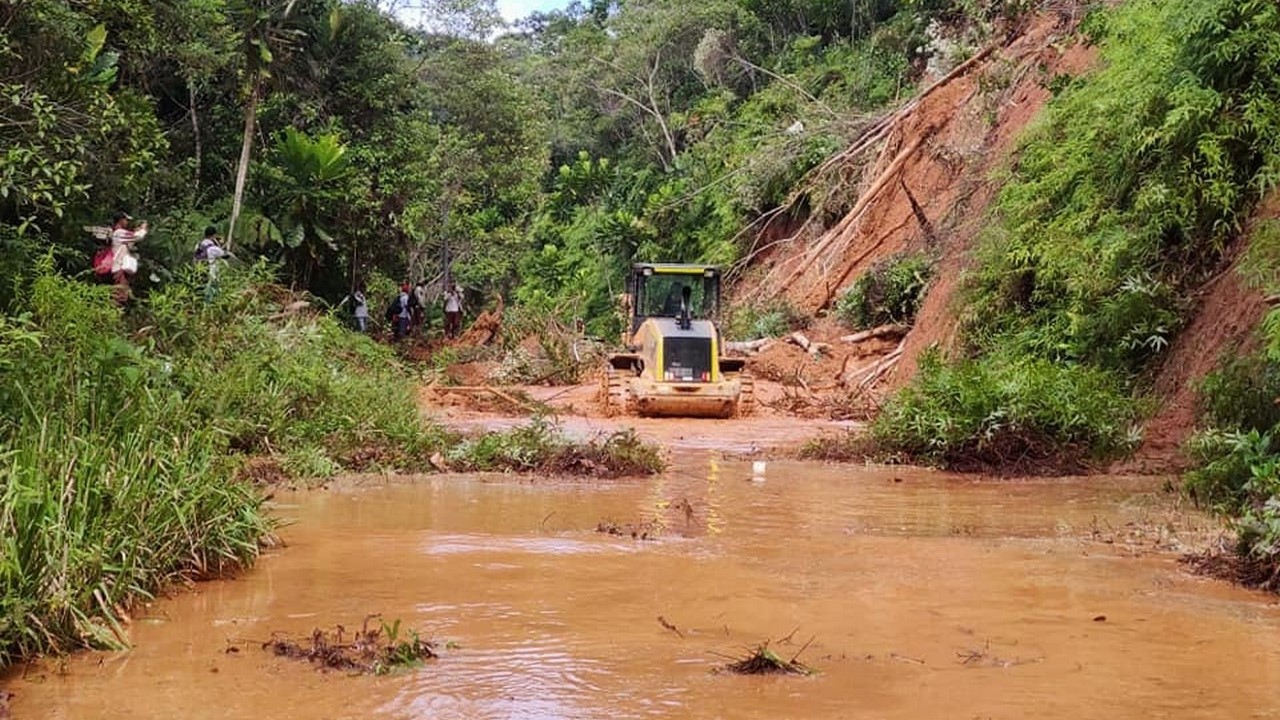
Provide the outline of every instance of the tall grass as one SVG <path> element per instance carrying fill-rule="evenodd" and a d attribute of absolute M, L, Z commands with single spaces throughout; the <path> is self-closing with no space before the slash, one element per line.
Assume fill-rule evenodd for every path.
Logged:
<path fill-rule="evenodd" d="M 213 575 L 250 563 L 257 553 L 259 539 L 271 530 L 258 492 L 232 480 L 233 463 L 225 457 L 226 441 L 182 396 L 168 363 L 145 353 L 125 336 L 122 316 L 109 299 L 108 289 L 67 281 L 46 273 L 22 288 L 21 314 L 0 323 L 0 454 L 0 622 L 0 666 L 32 653 L 64 650 L 81 645 L 117 645 L 122 639 L 119 622 L 128 605 L 181 577 Z"/>
<path fill-rule="evenodd" d="M 45 269 L 28 281 L 18 281 L 16 305 L 0 327 L 0 666 L 34 653 L 121 643 L 120 621 L 130 604 L 179 579 L 217 575 L 251 564 L 272 527 L 259 492 L 235 475 L 245 455 L 303 450 L 335 459 L 327 464 L 313 458 L 312 466 L 413 466 L 444 441 L 445 432 L 420 421 L 404 372 L 385 349 L 343 330 L 325 316 L 284 312 L 285 296 L 264 283 L 270 274 L 262 268 L 227 273 L 213 302 L 203 302 L 203 277 L 193 273 L 157 292 L 125 316 L 109 299 L 109 289 L 61 278 Z"/>

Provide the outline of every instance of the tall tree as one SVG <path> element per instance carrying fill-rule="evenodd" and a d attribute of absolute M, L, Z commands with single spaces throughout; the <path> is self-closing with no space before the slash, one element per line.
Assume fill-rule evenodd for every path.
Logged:
<path fill-rule="evenodd" d="M 244 125 L 241 148 L 236 175 L 231 216 L 226 239 L 227 250 L 232 249 L 236 226 L 241 210 L 259 104 L 265 83 L 271 76 L 270 69 L 275 57 L 275 51 L 287 49 L 300 38 L 300 31 L 285 26 L 298 0 L 237 0 L 232 6 L 232 13 L 242 38 L 245 66 L 245 82 L 247 93 L 244 111 Z"/>

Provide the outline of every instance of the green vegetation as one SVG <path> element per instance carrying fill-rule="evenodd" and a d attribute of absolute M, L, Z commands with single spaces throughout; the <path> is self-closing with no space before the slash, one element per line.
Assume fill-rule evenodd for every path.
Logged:
<path fill-rule="evenodd" d="M 950 466 L 1016 469 L 1075 469 L 1080 461 L 1113 455 L 1129 448 L 1134 442 L 1130 429 L 1135 417 L 1133 404 L 1113 374 L 1081 365 L 1060 365 L 1039 358 L 991 359 L 944 364 L 935 357 L 923 358 L 917 380 L 887 404 L 871 428 L 880 450 Z"/>
<path fill-rule="evenodd" d="M 852 329 L 866 329 L 892 323 L 909 324 L 913 322 L 921 296 L 932 275 L 932 263 L 928 257 L 920 254 L 900 254 L 879 262 L 861 277 L 836 301 L 835 310 L 838 317 Z"/>
<path fill-rule="evenodd" d="M 0 326 L 0 445 L 6 458 L 0 476 L 0 666 L 32 653 L 123 642 L 118 620 L 132 603 L 179 579 L 216 576 L 250 564 L 272 528 L 259 491 L 234 477 L 244 453 L 286 452 L 286 465 L 306 474 L 328 473 L 371 452 L 384 467 L 417 467 L 423 452 L 443 444 L 444 433 L 422 425 L 401 372 L 388 351 L 340 329 L 328 316 L 282 315 L 283 293 L 261 283 L 263 270 L 225 273 L 215 302 L 202 302 L 203 279 L 193 272 L 176 279 L 126 317 L 110 300 L 108 287 L 87 285 L 52 274 L 47 265 L 35 278 L 15 281 L 17 304 Z"/>
<path fill-rule="evenodd" d="M 472 471 L 506 471 L 588 475 L 612 477 L 658 473 L 664 468 L 664 462 L 657 448 L 640 440 L 631 428 L 581 442 L 573 441 L 562 435 L 552 423 L 542 418 L 536 418 L 530 424 L 504 432 L 489 432 L 456 445 L 449 453 L 448 460 L 459 468 Z"/>
<path fill-rule="evenodd" d="M 1239 537 L 1237 550 L 1251 572 L 1242 573 L 1243 580 L 1280 591 L 1280 444 L 1280 405 L 1280 313 L 1273 309 L 1265 317 L 1259 332 L 1263 347 L 1256 352 L 1225 355 L 1217 370 L 1206 377 L 1200 389 L 1199 423 L 1202 430 L 1188 442 L 1188 453 L 1198 464 L 1187 476 L 1187 491 L 1198 501 L 1231 518 Z M 1241 269 L 1262 290 L 1271 294 L 1280 290 L 1280 225 L 1272 221 L 1255 229 Z"/>
<path fill-rule="evenodd" d="M 1058 93 L 1026 138 L 998 198 L 994 221 L 982 243 L 965 291 L 967 359 L 923 371 L 910 389 L 889 404 L 874 433 L 895 448 L 950 464 L 1007 457 L 1002 438 L 1012 432 L 1033 456 L 1108 457 L 1130 447 L 1128 424 L 1137 416 L 1138 403 L 1131 399 L 1144 373 L 1167 346 L 1182 321 L 1183 297 L 1213 271 L 1222 252 L 1262 193 L 1280 180 L 1280 153 L 1273 142 L 1280 125 L 1280 89 L 1269 80 L 1280 66 L 1280 12 L 1266 1 L 1204 0 L 1166 2 L 1147 0 L 1095 11 L 1085 23 L 1102 56 L 1099 70 L 1056 87 Z"/>
<path fill-rule="evenodd" d="M 31 280 L 16 278 L 13 314 L 0 321 L 0 449 L 0 537 L 0 666 L 34 653 L 123 643 L 119 620 L 131 604 L 180 579 L 217 576 L 251 564 L 272 527 L 260 492 L 236 474 L 250 455 L 278 455 L 285 470 L 298 477 L 326 477 L 342 471 L 429 469 L 432 454 L 446 451 L 465 467 L 612 475 L 654 472 L 662 466 L 655 449 L 626 434 L 584 443 L 570 442 L 544 424 L 466 443 L 420 417 L 413 400 L 411 378 L 391 350 L 341 328 L 331 317 L 296 307 L 294 295 L 264 282 L 271 276 L 261 265 L 241 271 L 225 267 L 213 302 L 203 302 L 205 276 L 194 271 L 181 274 L 125 314 L 109 298 L 109 289 L 59 277 L 45 264 Z"/>
<path fill-rule="evenodd" d="M 812 319 L 802 313 L 792 304 L 784 300 L 776 300 L 760 306 L 740 305 L 730 309 L 724 328 L 725 339 L 734 340 L 749 340 L 780 337 L 797 330 L 805 329 Z"/>

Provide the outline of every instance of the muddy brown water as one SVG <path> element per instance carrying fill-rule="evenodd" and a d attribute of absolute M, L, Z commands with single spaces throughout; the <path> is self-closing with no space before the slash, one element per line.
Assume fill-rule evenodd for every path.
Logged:
<path fill-rule="evenodd" d="M 15 670 L 2 686 L 15 694 L 14 717 L 59 720 L 109 718 L 530 718 L 1280 718 L 1280 610 L 1273 598 L 1184 574 L 1175 561 L 1180 540 L 1203 531 L 1204 519 L 1175 509 L 1156 479 L 1108 478 L 998 482 L 925 471 L 769 461 L 759 474 L 752 462 L 725 459 L 694 444 L 676 452 L 671 470 L 662 477 L 606 483 L 538 478 L 441 476 L 401 480 L 350 480 L 324 491 L 276 496 L 288 547 L 268 554 L 252 572 L 153 603 L 135 616 L 130 652 L 79 654 L 62 665 Z M 269 656 L 253 644 L 279 631 L 306 635 L 313 627 L 351 626 L 372 611 L 455 645 L 421 668 L 386 677 L 352 677 Z M 780 654 L 791 656 L 812 639 L 800 658 L 819 671 L 810 677 L 744 677 L 712 672 L 723 659 L 769 637 Z M 642 541 L 596 533 L 602 521 L 654 525 L 659 539 Z"/>

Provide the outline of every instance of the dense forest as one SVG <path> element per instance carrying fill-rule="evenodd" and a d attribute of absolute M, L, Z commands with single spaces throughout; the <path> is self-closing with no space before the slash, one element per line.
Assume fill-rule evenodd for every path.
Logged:
<path fill-rule="evenodd" d="M 9 275 L 51 251 L 59 268 L 72 273 L 86 269 L 92 248 L 83 226 L 106 223 L 116 210 L 149 220 L 152 233 L 140 248 L 144 283 L 161 283 L 187 261 L 203 227 L 215 224 L 239 257 L 263 256 L 278 264 L 283 281 L 336 302 L 358 282 L 436 278 L 447 254 L 458 280 L 485 299 L 494 291 L 534 308 L 583 317 L 603 332 L 626 265 L 633 258 L 733 262 L 750 222 L 782 201 L 802 174 L 842 146 L 860 114 L 907 94 L 927 59 L 930 22 L 963 16 L 963 6 L 947 2 L 771 2 L 724 0 L 690 6 L 675 2 L 578 3 L 504 27 L 490 2 L 440 4 L 394 14 L 377 3 L 328 1 L 238 2 L 8 2 L 3 9 L 3 88 L 9 108 L 0 127 L 7 153 L 0 210 L 0 260 Z M 996 3 L 968 11 L 985 20 L 1016 8 Z M 401 17 L 431 19 L 421 26 L 406 26 Z"/>

